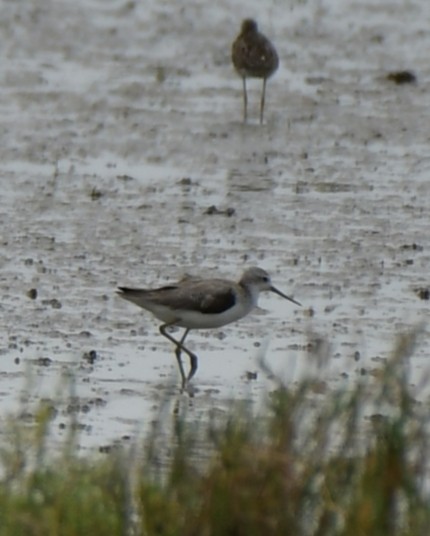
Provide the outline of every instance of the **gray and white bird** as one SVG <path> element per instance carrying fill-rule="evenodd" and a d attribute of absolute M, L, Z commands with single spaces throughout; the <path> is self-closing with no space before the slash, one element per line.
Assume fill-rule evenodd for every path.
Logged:
<path fill-rule="evenodd" d="M 190 330 L 218 328 L 243 318 L 257 305 L 260 291 L 269 291 L 273 292 L 297 305 L 302 305 L 292 298 L 284 294 L 272 285 L 270 277 L 263 269 L 256 267 L 246 269 L 239 282 L 222 279 L 206 279 L 188 276 L 176 283 L 154 289 L 140 289 L 124 287 L 118 287 L 118 295 L 127 300 L 149 311 L 157 318 L 163 322 L 159 329 L 162 335 L 171 341 L 175 346 L 175 352 L 184 388 L 196 372 L 198 365 L 198 357 L 183 344 Z M 180 340 L 176 340 L 167 330 L 171 326 L 186 328 Z M 182 350 L 190 357 L 190 371 L 186 376 L 181 358 Z"/>

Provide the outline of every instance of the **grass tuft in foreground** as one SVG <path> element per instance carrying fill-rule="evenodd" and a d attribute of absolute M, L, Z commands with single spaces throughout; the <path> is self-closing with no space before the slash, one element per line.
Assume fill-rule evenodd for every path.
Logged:
<path fill-rule="evenodd" d="M 170 441 L 163 434 L 162 443 L 170 452 L 165 465 L 158 464 L 160 439 L 156 431 L 146 439 L 145 446 L 114 452 L 103 458 L 78 456 L 75 438 L 70 437 L 62 452 L 53 455 L 46 447 L 49 437 L 50 411 L 41 404 L 38 425 L 30 429 L 15 424 L 12 446 L 2 448 L 3 474 L 0 484 L 0 535 L 76 535 L 221 536 L 322 535 L 363 536 L 423 536 L 429 533 L 430 521 L 429 422 L 428 401 L 415 399 L 422 387 L 409 386 L 409 361 L 413 353 L 416 333 L 400 337 L 391 358 L 376 375 L 367 376 L 352 388 L 315 395 L 315 382 L 308 380 L 290 388 L 281 384 L 271 396 L 264 411 L 254 415 L 249 406 L 239 406 L 224 418 L 213 418 L 197 425 L 185 416 L 168 417 L 164 428 L 171 430 Z"/>

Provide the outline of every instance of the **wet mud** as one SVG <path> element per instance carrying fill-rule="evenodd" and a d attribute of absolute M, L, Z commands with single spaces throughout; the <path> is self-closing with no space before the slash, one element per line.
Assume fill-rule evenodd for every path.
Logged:
<path fill-rule="evenodd" d="M 250 399 L 259 402 L 275 384 L 257 362 L 263 357 L 273 372 L 290 384 L 307 374 L 318 374 L 320 390 L 354 382 L 389 357 L 397 334 L 427 321 L 429 310 L 429 90 L 430 4 L 420 1 L 238 2 L 234 18 L 229 2 L 126 2 L 43 0 L 27 3 L 3 0 L 0 33 L 3 51 L 1 71 L 0 217 L 1 221 L 0 288 L 1 295 L 0 398 L 2 420 L 19 407 L 23 420 L 31 422 L 37 400 L 51 400 L 56 413 L 52 423 L 60 439 L 70 425 L 70 413 L 78 417 L 81 446 L 106 448 L 114 442 L 126 442 L 148 429 L 162 405 L 186 405 L 193 418 L 203 418 L 210 410 L 227 411 L 231 400 Z M 178 393 L 179 377 L 172 347 L 159 334 L 156 319 L 114 295 L 117 285 L 156 286 L 179 278 L 185 273 L 236 278 L 251 264 L 268 269 L 276 286 L 305 305 L 300 309 L 274 296 L 261 296 L 260 309 L 240 322 L 218 330 L 190 333 L 189 345 L 200 357 L 193 399 Z M 249 81 L 249 124 L 242 124 L 242 85 L 231 64 L 230 46 L 246 16 L 253 16 L 280 53 L 280 68 L 267 85 L 265 123 L 259 126 L 260 80 Z M 412 381 L 418 383 L 428 365 L 428 329 L 426 325 L 412 364 Z M 398 83 L 392 73 L 414 73 L 413 83 Z"/>

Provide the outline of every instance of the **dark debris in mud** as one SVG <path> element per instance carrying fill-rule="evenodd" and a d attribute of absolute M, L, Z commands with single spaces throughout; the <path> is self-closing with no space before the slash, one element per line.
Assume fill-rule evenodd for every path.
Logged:
<path fill-rule="evenodd" d="M 430 288 L 426 287 L 422 288 L 419 288 L 415 289 L 415 292 L 419 298 L 419 299 L 427 301 L 430 300 Z"/>
<path fill-rule="evenodd" d="M 89 350 L 91 351 L 84 352 L 82 356 L 82 359 L 88 363 L 92 365 L 94 364 L 98 356 L 96 350 Z"/>
<path fill-rule="evenodd" d="M 33 288 L 27 292 L 27 295 L 30 299 L 35 300 L 37 299 L 38 294 L 37 289 Z"/>
<path fill-rule="evenodd" d="M 225 209 L 219 209 L 214 205 L 209 206 L 204 212 L 204 214 L 209 215 L 221 215 L 229 217 L 233 216 L 236 212 L 234 208 L 230 207 L 229 207 Z"/>
<path fill-rule="evenodd" d="M 389 81 L 393 82 L 398 85 L 411 84 L 417 84 L 417 77 L 413 71 L 407 70 L 402 70 L 400 71 L 395 71 L 388 73 L 386 77 Z"/>

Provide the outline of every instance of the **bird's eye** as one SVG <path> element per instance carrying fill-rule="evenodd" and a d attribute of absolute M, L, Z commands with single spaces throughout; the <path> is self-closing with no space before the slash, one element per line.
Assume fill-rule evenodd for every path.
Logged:
<path fill-rule="evenodd" d="M 268 283 L 269 281 L 269 277 L 267 276 L 263 276 L 262 280 L 264 281 L 262 282 Z"/>

